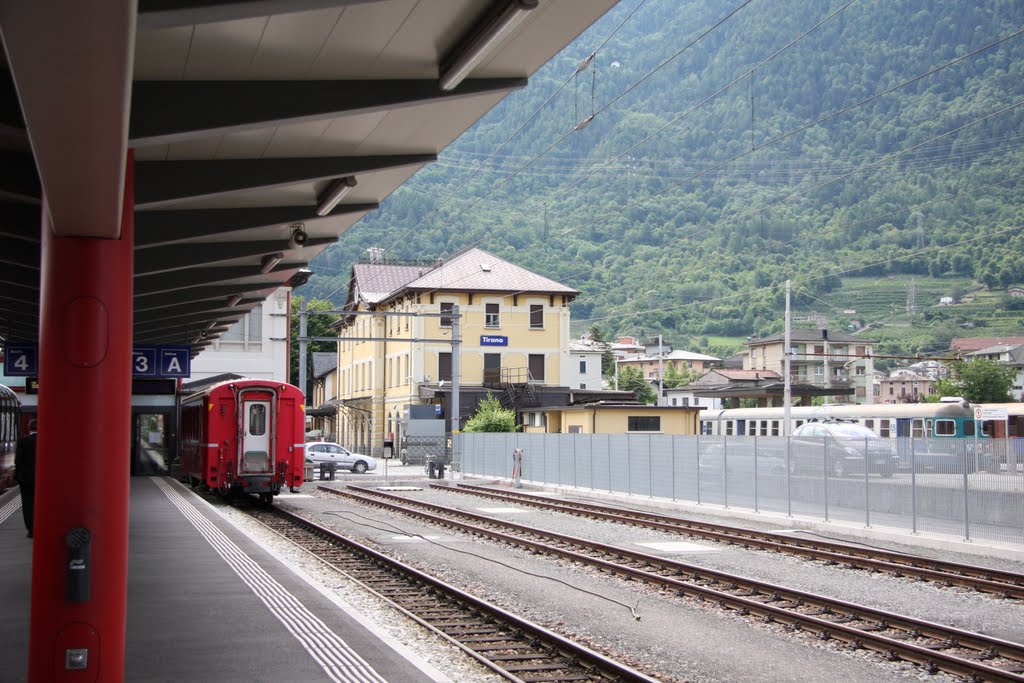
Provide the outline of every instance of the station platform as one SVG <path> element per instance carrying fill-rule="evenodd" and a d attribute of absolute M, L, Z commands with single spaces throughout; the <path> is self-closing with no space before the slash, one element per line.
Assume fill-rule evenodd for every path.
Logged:
<path fill-rule="evenodd" d="M 131 479 L 125 681 L 176 681 L 263 681 L 406 682 L 449 681 L 446 676 L 357 617 L 346 606 L 261 547 L 224 519 L 214 508 L 173 479 L 160 477 Z M 17 488 L 0 495 L 0 570 L 4 579 L 0 583 L 0 680 L 10 683 L 27 681 L 32 545 L 23 524 Z"/>

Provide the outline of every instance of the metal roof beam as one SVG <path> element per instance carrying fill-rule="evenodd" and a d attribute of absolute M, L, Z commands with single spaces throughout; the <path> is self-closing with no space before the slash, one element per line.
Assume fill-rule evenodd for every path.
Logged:
<path fill-rule="evenodd" d="M 190 288 L 218 283 L 224 283 L 245 278 L 262 277 L 265 282 L 268 275 L 275 280 L 287 281 L 299 270 L 304 267 L 304 264 L 294 263 L 281 263 L 267 274 L 261 274 L 251 266 L 202 267 L 191 269 L 158 273 L 145 274 L 137 277 L 135 281 L 134 293 L 136 297 L 186 290 Z M 245 285 L 250 287 L 261 286 L 262 282 Z"/>
<path fill-rule="evenodd" d="M 137 251 L 135 255 L 135 273 L 142 274 L 187 269 L 197 265 L 205 265 L 247 257 L 260 256 L 289 251 L 288 240 L 266 241 L 233 242 L 166 246 L 156 249 L 145 249 Z M 306 248 L 328 245 L 336 242 L 338 237 L 310 238 Z M 252 275 L 260 275 L 258 264 L 253 270 Z"/>
<path fill-rule="evenodd" d="M 442 91 L 437 80 L 409 79 L 375 80 L 246 81 L 137 81 L 133 84 L 131 113 L 130 143 L 131 147 L 143 147 L 188 141 L 213 135 L 242 132 L 398 109 L 514 90 L 527 85 L 527 78 L 468 79 L 451 91 Z"/>
<path fill-rule="evenodd" d="M 259 17 L 342 7 L 377 2 L 381 0 L 159 0 L 139 0 L 138 7 L 139 16 L 137 26 L 140 31 L 198 25 Z"/>
<path fill-rule="evenodd" d="M 181 201 L 222 196 L 237 192 L 303 183 L 329 180 L 341 176 L 347 176 L 413 165 L 419 166 L 436 160 L 436 154 L 411 154 L 356 157 L 339 157 L 155 161 L 141 161 L 136 163 L 135 209 L 165 208 Z M 314 218 L 315 202 L 311 202 L 309 217 Z"/>
<path fill-rule="evenodd" d="M 224 300 L 236 294 L 242 295 L 244 299 L 247 294 L 254 298 L 257 292 L 263 292 L 267 293 L 259 300 L 265 299 L 268 294 L 284 284 L 272 282 L 255 285 L 231 285 L 207 287 L 198 287 L 171 294 L 144 297 L 135 299 L 135 311 L 140 312 L 155 310 L 166 310 L 177 305 L 186 304 L 192 302 L 206 302 L 219 299 Z"/>
<path fill-rule="evenodd" d="M 277 224 L 287 224 L 310 221 L 311 207 L 303 206 L 234 209 L 168 210 L 137 211 L 135 215 L 135 248 L 138 249 L 187 241 L 198 238 Z M 331 215 L 369 212 L 379 208 L 379 203 L 361 203 L 357 204 L 341 204 Z"/>

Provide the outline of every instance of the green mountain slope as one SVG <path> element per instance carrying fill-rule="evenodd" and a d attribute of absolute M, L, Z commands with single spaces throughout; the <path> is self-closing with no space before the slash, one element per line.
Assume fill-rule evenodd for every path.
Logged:
<path fill-rule="evenodd" d="M 371 247 L 384 247 L 389 258 L 435 258 L 475 245 L 581 290 L 572 315 L 582 329 L 596 323 L 607 334 L 664 335 L 701 351 L 708 337 L 765 334 L 781 331 L 785 280 L 793 280 L 795 312 L 827 316 L 831 325 L 860 321 L 874 335 L 887 328 L 911 328 L 913 335 L 885 340 L 889 350 L 928 351 L 977 320 L 993 329 L 1024 332 L 1021 314 L 1004 298 L 992 295 L 981 310 L 932 311 L 940 298 L 984 287 L 990 294 L 1024 280 L 1024 212 L 1020 201 L 1024 161 L 1024 4 L 1016 0 L 755 1 L 734 12 L 734 5 L 711 0 L 623 2 L 532 78 L 530 87 L 509 97 L 312 264 L 318 274 L 299 294 L 342 301 L 351 263 Z M 577 63 L 597 50 L 590 67 L 574 76 Z"/>

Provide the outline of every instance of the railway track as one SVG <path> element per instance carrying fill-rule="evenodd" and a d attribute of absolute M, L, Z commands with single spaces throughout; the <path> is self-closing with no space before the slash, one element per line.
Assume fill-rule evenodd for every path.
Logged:
<path fill-rule="evenodd" d="M 320 490 L 471 534 L 595 567 L 618 576 L 656 586 L 680 596 L 687 596 L 750 616 L 814 633 L 823 640 L 836 639 L 851 647 L 872 649 L 891 660 L 903 660 L 920 665 L 930 672 L 943 671 L 975 681 L 1024 681 L 1024 645 L 801 591 L 683 563 L 674 560 L 558 534 L 478 514 L 448 508 L 376 490 L 353 487 L 338 490 L 320 486 Z"/>
<path fill-rule="evenodd" d="M 511 681 L 534 682 L 582 682 L 605 683 L 616 681 L 639 683 L 657 683 L 653 678 L 475 597 L 420 571 L 293 513 L 284 510 L 252 507 L 246 510 L 253 518 L 390 603 L 416 621 L 457 646 L 489 669 Z"/>
<path fill-rule="evenodd" d="M 818 540 L 798 538 L 776 533 L 745 529 L 648 512 L 590 503 L 551 499 L 519 492 L 501 491 L 481 486 L 463 484 L 453 485 L 431 484 L 435 488 L 490 498 L 569 514 L 682 534 L 697 538 L 755 549 L 786 553 L 828 563 L 926 581 L 949 587 L 953 586 L 972 589 L 988 594 L 1009 599 L 1024 599 L 1024 575 L 982 567 L 926 558 L 909 554 Z"/>

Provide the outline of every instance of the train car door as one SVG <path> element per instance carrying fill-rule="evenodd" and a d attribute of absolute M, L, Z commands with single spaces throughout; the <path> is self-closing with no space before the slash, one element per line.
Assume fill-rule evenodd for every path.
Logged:
<path fill-rule="evenodd" d="M 242 396 L 243 427 L 242 434 L 240 471 L 244 474 L 272 471 L 273 462 L 271 444 L 272 425 L 273 415 L 271 401 L 267 399 L 250 400 Z"/>
<path fill-rule="evenodd" d="M 896 451 L 899 458 L 899 466 L 904 469 L 909 469 L 911 466 L 911 432 L 912 420 L 909 418 L 895 418 Z"/>
<path fill-rule="evenodd" d="M 746 433 L 745 429 L 746 425 L 746 420 L 742 419 L 736 419 L 736 436 L 744 436 Z"/>

